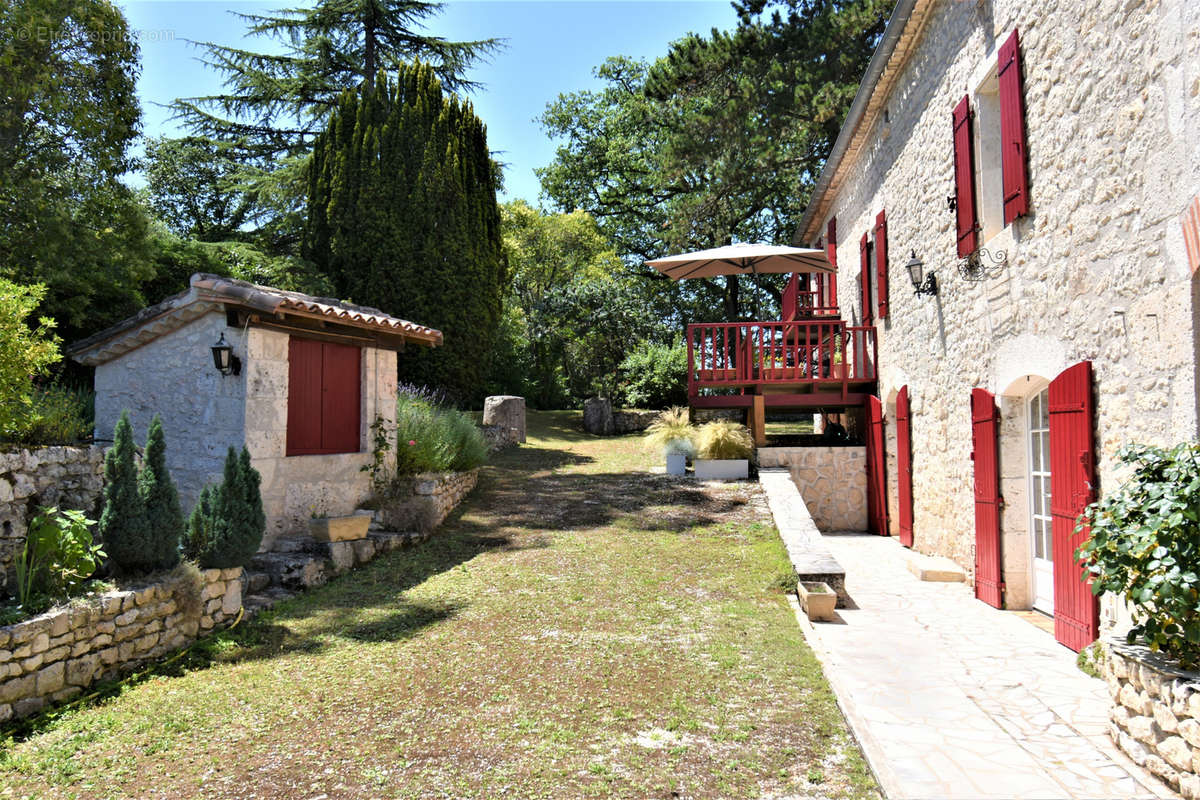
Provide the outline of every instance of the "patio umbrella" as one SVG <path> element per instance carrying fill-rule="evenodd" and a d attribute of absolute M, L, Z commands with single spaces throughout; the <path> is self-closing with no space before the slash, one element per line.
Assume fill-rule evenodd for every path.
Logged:
<path fill-rule="evenodd" d="M 828 260 L 824 250 L 764 244 L 738 243 L 721 247 L 650 260 L 645 262 L 664 275 L 676 280 L 691 278 L 705 278 L 728 275 L 779 274 L 796 272 L 809 273 L 832 273 L 836 271 Z"/>

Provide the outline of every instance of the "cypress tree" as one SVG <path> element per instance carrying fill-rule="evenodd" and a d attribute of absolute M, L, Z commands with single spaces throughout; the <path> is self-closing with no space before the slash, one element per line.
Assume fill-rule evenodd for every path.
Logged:
<path fill-rule="evenodd" d="M 344 93 L 315 145 L 308 177 L 308 218 L 302 250 L 331 280 L 339 296 L 443 331 L 445 346 L 431 351 L 413 347 L 400 357 L 400 379 L 413 383 L 443 387 L 456 402 L 478 401 L 487 367 L 487 350 L 479 346 L 498 326 L 506 278 L 496 194 L 498 170 L 488 151 L 485 128 L 468 103 L 444 93 L 431 66 L 419 63 L 401 66 L 394 76 L 381 74 L 375 84 Z"/>
<path fill-rule="evenodd" d="M 121 572 L 152 571 L 156 566 L 148 544 L 151 538 L 143 500 L 139 491 L 132 431 L 127 412 L 123 412 L 114 430 L 114 442 L 112 448 L 105 454 L 104 471 L 103 509 L 98 528 L 105 550 L 114 566 Z"/>
<path fill-rule="evenodd" d="M 207 555 L 212 541 L 214 489 L 210 486 L 205 486 L 202 491 L 188 519 L 185 544 L 185 556 L 199 564 L 204 564 Z"/>
<path fill-rule="evenodd" d="M 165 439 L 160 416 L 156 414 L 149 427 L 142 469 L 138 477 L 138 492 L 143 504 L 148 535 L 145 545 L 145 561 L 152 565 L 148 569 L 169 569 L 179 562 L 180 541 L 184 531 L 184 521 L 176 487 L 170 476 L 165 460 Z"/>
<path fill-rule="evenodd" d="M 211 500 L 211 531 L 206 547 L 201 555 L 200 566 L 207 568 L 224 568 L 247 565 L 259 548 L 265 528 L 265 522 L 260 493 L 261 476 L 251 466 L 248 452 L 244 447 L 241 456 L 230 446 L 225 460 L 222 483 L 213 494 Z M 202 520 L 197 520 L 196 527 L 203 528 Z"/>

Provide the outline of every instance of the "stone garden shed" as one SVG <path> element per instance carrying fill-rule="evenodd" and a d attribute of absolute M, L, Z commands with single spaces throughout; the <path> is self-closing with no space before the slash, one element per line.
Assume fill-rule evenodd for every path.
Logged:
<path fill-rule="evenodd" d="M 155 413 L 162 415 L 168 446 L 168 463 L 187 511 L 205 484 L 219 481 L 227 448 L 246 445 L 262 478 L 262 495 L 268 523 L 264 548 L 281 534 L 299 531 L 311 517 L 352 513 L 370 492 L 370 474 L 362 469 L 372 462 L 372 422 L 394 422 L 398 355 L 411 345 L 436 346 L 442 343 L 441 331 L 390 316 L 379 310 L 206 274 L 195 274 L 187 290 L 77 344 L 67 351 L 76 362 L 95 367 L 96 438 L 109 439 L 122 411 L 127 409 L 139 443 Z"/>

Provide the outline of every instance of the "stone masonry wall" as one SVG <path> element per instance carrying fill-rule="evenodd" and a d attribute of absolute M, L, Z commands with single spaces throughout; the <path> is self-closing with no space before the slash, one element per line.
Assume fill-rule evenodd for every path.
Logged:
<path fill-rule="evenodd" d="M 268 524 L 262 549 L 267 550 L 279 535 L 304 531 L 311 517 L 348 515 L 366 501 L 371 494 L 370 474 L 361 469 L 372 462 L 370 426 L 379 416 L 390 429 L 394 429 L 396 388 L 396 352 L 364 347 L 361 358 L 362 390 L 360 404 L 360 452 L 328 455 L 287 456 L 288 350 L 289 335 L 283 332 L 252 327 L 248 331 L 246 366 L 245 437 L 255 467 L 262 476 L 262 496 Z"/>
<path fill-rule="evenodd" d="M 427 473 L 415 476 L 398 490 L 395 496 L 377 512 L 377 519 L 386 529 L 403 531 L 412 530 L 428 533 L 437 528 L 454 509 L 476 486 L 478 479 L 478 468 L 463 472 Z"/>
<path fill-rule="evenodd" d="M 142 446 L 153 415 L 162 415 L 167 448 L 167 463 L 178 488 L 185 512 L 189 511 L 206 483 L 219 483 L 227 448 L 243 446 L 247 374 L 245 352 L 246 332 L 226 325 L 225 314 L 212 312 L 95 368 L 96 412 L 96 439 L 108 443 L 122 411 L 128 409 L 137 445 Z M 241 376 L 224 376 L 214 368 L 210 349 L 222 334 L 244 363 Z"/>
<path fill-rule="evenodd" d="M 1200 798 L 1200 673 L 1180 671 L 1165 659 L 1145 648 L 1113 641 L 1108 643 L 1105 664 L 1105 676 L 1112 697 L 1110 733 L 1115 743 L 1136 763 L 1159 777 L 1189 800 Z"/>
<path fill-rule="evenodd" d="M 1007 584 L 1029 580 L 1028 506 L 1022 493 L 1026 400 L 1066 367 L 1086 359 L 1094 366 L 1099 491 L 1119 481 L 1113 455 L 1123 441 L 1170 444 L 1197 436 L 1195 284 L 1188 268 L 1179 217 L 1200 188 L 1200 4 L 1183 0 L 1144 3 L 995 0 L 964 2 L 938 0 L 913 54 L 899 70 L 891 94 L 874 100 L 885 108 L 856 156 L 845 163 L 828 212 L 809 233 L 813 239 L 837 216 L 840 306 L 854 325 L 861 319 L 859 241 L 886 209 L 891 315 L 877 325 L 881 398 L 908 384 L 911 397 L 915 548 L 951 557 L 971 573 L 974 563 L 973 500 L 969 392 L 975 386 L 991 390 L 1003 408 L 1002 435 L 1017 439 L 1001 447 L 1006 489 L 1005 536 Z M 1016 28 L 1021 34 L 1031 213 L 1007 226 L 984 226 L 984 247 L 1007 253 L 1007 264 L 995 277 L 974 283 L 957 273 L 955 219 L 943 199 L 954 193 L 951 112 L 966 92 L 976 99 L 996 61 L 996 47 Z M 940 291 L 935 297 L 914 295 L 903 267 L 912 251 L 937 275 Z M 998 126 L 998 119 L 976 116 L 976 138 Z M 985 182 L 978 194 L 980 207 L 996 202 Z M 1029 602 L 1024 585 L 1009 600 Z"/>
<path fill-rule="evenodd" d="M 865 457 L 865 447 L 779 447 L 757 448 L 758 468 L 784 467 L 788 469 L 813 520 L 821 531 L 862 531 L 867 529 L 867 515 Z"/>
<path fill-rule="evenodd" d="M 103 485 L 103 450 L 99 447 L 50 447 L 0 453 L 0 595 L 4 594 L 9 584 L 9 573 L 16 557 L 23 547 L 28 523 L 42 506 L 81 510 L 96 519 Z"/>
<path fill-rule="evenodd" d="M 241 567 L 223 570 L 203 570 L 197 584 L 182 576 L 89 598 L 10 626 L 0 627 L 0 721 L 36 713 L 48 703 L 65 701 L 77 695 L 96 682 L 112 679 L 149 659 L 160 657 L 231 621 L 242 607 Z"/>

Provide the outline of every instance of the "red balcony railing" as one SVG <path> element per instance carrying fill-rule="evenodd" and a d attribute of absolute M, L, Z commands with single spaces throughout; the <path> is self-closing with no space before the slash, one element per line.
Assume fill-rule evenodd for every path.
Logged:
<path fill-rule="evenodd" d="M 768 385 L 792 385 L 876 381 L 876 341 L 874 328 L 847 326 L 840 320 L 801 320 L 786 322 L 703 323 L 688 325 L 689 394 L 695 396 L 700 388 L 728 387 L 733 388 Z"/>

